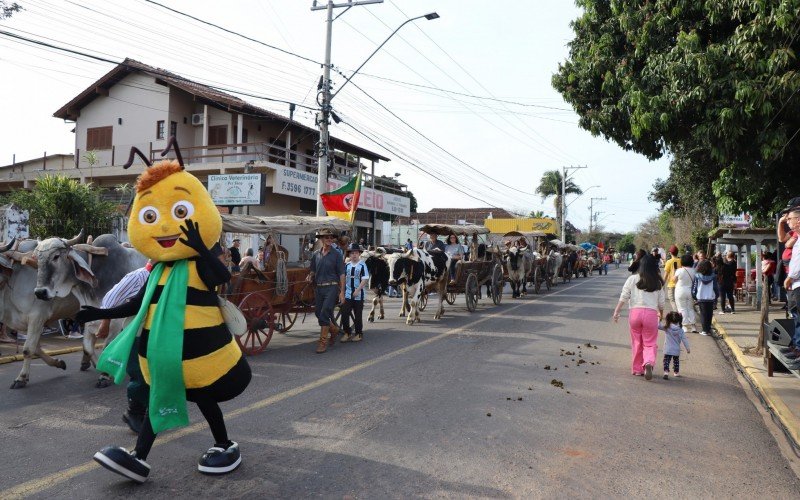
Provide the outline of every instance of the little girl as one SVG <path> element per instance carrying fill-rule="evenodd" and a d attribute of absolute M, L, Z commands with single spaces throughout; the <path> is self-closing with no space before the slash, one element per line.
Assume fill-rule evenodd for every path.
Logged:
<path fill-rule="evenodd" d="M 687 354 L 690 353 L 690 347 L 682 325 L 683 317 L 679 312 L 673 311 L 666 315 L 664 325 L 659 325 L 659 329 L 665 332 L 664 352 L 663 365 L 664 370 L 663 379 L 668 380 L 670 360 L 673 360 L 674 374 L 675 377 L 679 377 L 680 364 L 679 366 L 680 347 L 682 342 L 686 348 Z"/>

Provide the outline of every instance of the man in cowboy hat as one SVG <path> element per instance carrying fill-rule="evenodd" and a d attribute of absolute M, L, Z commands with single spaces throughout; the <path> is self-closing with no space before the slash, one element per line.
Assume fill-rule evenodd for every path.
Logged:
<path fill-rule="evenodd" d="M 316 352 L 323 353 L 327 350 L 328 344 L 333 345 L 340 330 L 334 322 L 334 308 L 336 304 L 344 302 L 345 268 L 341 253 L 331 246 L 337 237 L 329 228 L 323 228 L 318 231 L 316 236 L 322 243 L 321 248 L 313 253 L 310 265 L 310 273 L 307 279 L 316 284 L 315 301 L 315 314 L 321 327 L 320 336 Z"/>
<path fill-rule="evenodd" d="M 369 274 L 366 264 L 360 260 L 361 250 L 360 244 L 352 243 L 347 250 L 348 261 L 345 267 L 345 300 L 340 310 L 342 319 L 342 328 L 344 334 L 340 342 L 357 342 L 363 340 L 363 309 L 365 297 L 365 290 L 368 286 L 369 280 Z M 354 318 L 355 336 L 350 328 L 350 316 L 352 310 Z"/>

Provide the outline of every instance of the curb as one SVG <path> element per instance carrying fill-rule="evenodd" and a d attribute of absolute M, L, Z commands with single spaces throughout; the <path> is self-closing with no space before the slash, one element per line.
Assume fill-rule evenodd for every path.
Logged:
<path fill-rule="evenodd" d="M 715 327 L 721 335 L 723 340 L 733 355 L 743 375 L 747 378 L 750 383 L 762 396 L 762 400 L 767 408 L 779 421 L 781 426 L 785 429 L 787 437 L 791 438 L 796 449 L 800 447 L 800 426 L 795 418 L 789 409 L 782 400 L 775 392 L 771 386 L 766 386 L 760 383 L 758 379 L 753 373 L 764 369 L 756 366 L 751 359 L 743 354 L 740 347 L 734 341 L 730 340 L 726 330 L 714 317 L 713 322 Z"/>
<path fill-rule="evenodd" d="M 76 352 L 83 351 L 83 346 L 74 347 L 52 350 L 44 351 L 46 355 L 50 356 L 54 356 L 66 354 Z M 0 357 L 0 365 L 18 361 L 24 360 L 24 354 L 14 354 L 16 355 L 11 355 Z M 38 356 L 33 356 L 34 359 L 38 358 Z"/>

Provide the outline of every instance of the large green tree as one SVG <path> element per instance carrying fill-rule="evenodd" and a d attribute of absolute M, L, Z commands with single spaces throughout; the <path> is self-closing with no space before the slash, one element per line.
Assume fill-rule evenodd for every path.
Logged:
<path fill-rule="evenodd" d="M 77 234 L 83 229 L 88 234 L 98 235 L 112 231 L 114 217 L 119 215 L 116 204 L 102 199 L 99 189 L 87 184 L 81 184 L 77 180 L 57 175 L 46 175 L 37 179 L 34 189 L 13 191 L 7 199 L 18 206 L 29 211 L 29 232 L 33 238 L 45 238 L 53 236 L 64 237 L 71 237 Z"/>
<path fill-rule="evenodd" d="M 554 205 L 556 212 L 556 218 L 559 229 L 561 227 L 562 207 L 563 197 L 564 193 L 569 194 L 577 194 L 579 195 L 583 193 L 582 189 L 570 179 L 567 179 L 565 183 L 562 183 L 562 175 L 560 171 L 556 170 L 545 171 L 540 181 L 539 185 L 534 192 L 542 196 L 542 202 L 549 197 L 554 196 Z"/>
<path fill-rule="evenodd" d="M 800 42 L 797 32 L 800 19 L 800 0 L 652 0 L 644 2 L 628 2 L 620 0 L 576 0 L 585 13 L 571 24 L 576 36 L 570 43 L 570 55 L 553 77 L 553 85 L 577 111 L 581 127 L 653 160 L 672 153 L 671 176 L 655 185 L 657 199 L 671 209 L 694 203 L 709 203 L 722 212 L 748 211 L 762 220 L 800 191 L 800 177 L 786 174 L 796 168 L 800 155 L 800 67 L 796 55 Z"/>

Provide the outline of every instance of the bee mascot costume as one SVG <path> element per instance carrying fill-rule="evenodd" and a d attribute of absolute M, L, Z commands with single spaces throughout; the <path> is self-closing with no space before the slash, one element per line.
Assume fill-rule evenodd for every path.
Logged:
<path fill-rule="evenodd" d="M 138 360 L 143 376 L 149 387 L 149 407 L 134 450 L 130 451 L 120 447 L 106 447 L 93 456 L 104 467 L 139 483 L 144 483 L 151 469 L 146 460 L 157 434 L 168 429 L 188 425 L 187 400 L 196 404 L 209 424 L 215 443 L 199 460 L 198 469 L 206 474 L 225 474 L 237 468 L 241 462 L 238 444 L 229 440 L 219 402 L 230 400 L 243 392 L 251 378 L 250 368 L 224 321 L 215 287 L 230 280 L 230 274 L 218 257 L 222 253 L 218 241 L 222 226 L 221 217 L 207 190 L 196 177 L 185 171 L 174 136 L 162 156 L 174 146 L 178 160 L 163 160 L 151 166 L 139 150 L 133 149 L 127 167 L 132 163 L 134 152 L 150 167 L 138 177 L 128 228 L 131 243 L 141 253 L 156 262 L 145 287 L 129 302 L 111 309 L 84 308 L 76 317 L 79 322 L 134 316 L 134 320 L 102 353 L 97 368 L 112 375 L 116 384 L 124 380 L 126 367 L 137 332 L 141 329 L 138 351 Z"/>

